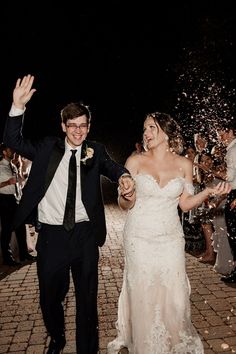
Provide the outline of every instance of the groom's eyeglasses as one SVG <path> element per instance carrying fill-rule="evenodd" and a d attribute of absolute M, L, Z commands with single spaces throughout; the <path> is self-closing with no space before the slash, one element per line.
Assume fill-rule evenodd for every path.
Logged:
<path fill-rule="evenodd" d="M 79 125 L 78 125 L 75 123 L 68 123 L 67 122 L 66 127 L 71 129 L 72 130 L 81 129 L 79 130 L 84 130 L 88 128 L 88 124 L 86 123 L 82 123 Z"/>

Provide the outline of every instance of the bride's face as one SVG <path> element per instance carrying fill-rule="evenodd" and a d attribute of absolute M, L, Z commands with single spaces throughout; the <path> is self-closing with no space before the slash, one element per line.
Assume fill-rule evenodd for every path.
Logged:
<path fill-rule="evenodd" d="M 145 145 L 148 150 L 156 147 L 163 143 L 166 143 L 166 137 L 167 137 L 163 130 L 160 127 L 154 120 L 153 118 L 149 117 L 145 120 L 144 124 L 143 135 L 143 140 Z"/>

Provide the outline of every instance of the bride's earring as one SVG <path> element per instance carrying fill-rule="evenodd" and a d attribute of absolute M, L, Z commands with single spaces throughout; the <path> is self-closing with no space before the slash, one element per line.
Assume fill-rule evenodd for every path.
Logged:
<path fill-rule="evenodd" d="M 144 151 L 146 151 L 147 153 L 148 149 L 145 139 L 143 139 L 142 143 Z"/>
<path fill-rule="evenodd" d="M 167 150 L 165 151 L 169 151 L 169 142 L 168 144 L 169 140 L 169 138 L 166 134 L 164 138 L 167 146 Z"/>
<path fill-rule="evenodd" d="M 147 147 L 146 143 L 143 143 L 143 147 L 144 151 L 148 152 L 146 151 L 148 151 L 148 147 Z"/>

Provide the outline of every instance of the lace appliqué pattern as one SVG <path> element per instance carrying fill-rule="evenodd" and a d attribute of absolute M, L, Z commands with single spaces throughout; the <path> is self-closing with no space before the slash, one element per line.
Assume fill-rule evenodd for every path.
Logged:
<path fill-rule="evenodd" d="M 148 338 L 145 342 L 147 346 L 146 352 L 150 354 L 202 354 L 202 349 L 198 349 L 200 350 L 196 352 L 196 348 L 201 348 L 201 342 L 197 334 L 196 333 L 194 337 L 188 328 L 186 332 L 185 330 L 179 330 L 176 326 L 175 330 L 176 330 L 175 336 L 171 336 L 164 324 L 165 322 L 161 315 L 161 308 L 157 304 L 155 312 L 155 320 L 154 322 Z M 185 319 L 182 319 L 182 326 L 184 326 Z M 171 341 L 174 337 L 176 344 Z"/>
<path fill-rule="evenodd" d="M 193 184 L 189 182 L 185 182 L 184 187 L 184 188 L 190 195 L 194 195 L 195 191 Z"/>

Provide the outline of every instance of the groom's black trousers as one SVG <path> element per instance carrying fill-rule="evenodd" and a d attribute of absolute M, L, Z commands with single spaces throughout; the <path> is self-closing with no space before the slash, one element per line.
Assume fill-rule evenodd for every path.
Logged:
<path fill-rule="evenodd" d="M 40 303 L 45 325 L 50 336 L 59 340 L 65 329 L 64 314 L 64 306 L 67 306 L 63 302 L 69 289 L 70 273 L 73 279 L 74 285 L 76 305 L 76 337 L 77 353 L 82 354 L 96 354 L 98 350 L 98 326 L 97 303 L 98 273 L 98 265 L 99 253 L 94 236 L 93 230 L 90 222 L 82 222 L 77 224 L 72 232 L 68 233 L 63 226 L 58 226 L 43 224 L 38 235 L 37 248 L 37 268 L 39 281 L 40 297 Z"/>
<path fill-rule="evenodd" d="M 227 229 L 229 243 L 231 248 L 234 260 L 235 262 L 236 260 L 236 208 L 231 209 L 230 206 L 230 205 L 235 198 L 236 200 L 236 189 L 234 189 L 227 195 L 227 199 L 225 205 L 225 218 Z"/>

